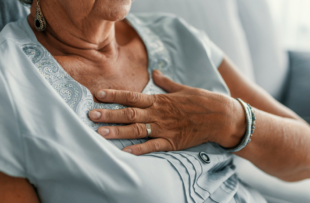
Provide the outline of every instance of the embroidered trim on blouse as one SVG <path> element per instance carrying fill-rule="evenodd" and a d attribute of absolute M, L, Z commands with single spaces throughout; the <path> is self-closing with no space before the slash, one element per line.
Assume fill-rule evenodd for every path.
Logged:
<path fill-rule="evenodd" d="M 52 86 L 76 114 L 81 118 L 83 122 L 94 130 L 96 130 L 102 126 L 108 126 L 115 125 L 117 124 L 99 123 L 95 123 L 88 118 L 88 112 L 94 109 L 119 109 L 126 108 L 126 106 L 115 104 L 95 103 L 92 94 L 87 88 L 76 81 L 65 71 L 48 51 L 39 43 L 27 44 L 21 46 L 24 53 L 29 57 L 40 73 Z M 171 63 L 168 52 L 158 36 L 156 35 L 147 27 L 135 17 L 131 16 L 129 22 L 133 25 L 136 23 L 140 25 L 134 26 L 142 38 L 147 47 L 149 58 L 149 62 L 148 71 L 150 76 L 150 80 L 143 91 L 143 93 L 151 95 L 156 94 L 163 93 L 163 91 L 155 85 L 152 79 L 151 74 L 153 70 L 157 69 L 161 70 L 165 74 L 169 73 L 168 68 Z"/>

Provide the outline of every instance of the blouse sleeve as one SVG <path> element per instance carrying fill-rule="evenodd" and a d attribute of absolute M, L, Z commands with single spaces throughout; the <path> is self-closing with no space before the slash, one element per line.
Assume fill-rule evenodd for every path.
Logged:
<path fill-rule="evenodd" d="M 210 60 L 216 68 L 219 68 L 224 58 L 224 54 L 222 50 L 212 41 L 204 31 L 200 30 L 197 29 L 184 20 L 184 19 L 177 17 L 177 18 L 194 36 L 198 38 L 198 39 L 201 43 L 206 51 Z"/>
<path fill-rule="evenodd" d="M 210 40 L 210 58 L 211 60 L 218 69 L 221 64 L 224 58 L 224 55 L 221 49 Z"/>
<path fill-rule="evenodd" d="M 222 50 L 212 41 L 210 39 L 204 31 L 196 30 L 196 29 L 191 31 L 194 32 L 194 33 L 198 38 L 199 39 L 206 50 L 211 61 L 215 67 L 219 68 L 224 58 L 224 54 Z M 191 29 L 193 29 L 192 27 Z"/>
<path fill-rule="evenodd" d="M 16 177 L 20 177 L 25 178 L 26 176 L 24 166 L 24 159 L 23 146 L 21 142 L 19 126 L 18 121 L 16 114 L 16 109 L 14 109 L 13 100 L 9 90 L 9 87 L 5 79 L 5 78 L 0 69 L 0 110 L 1 114 L 0 119 L 0 171 L 10 176 Z"/>

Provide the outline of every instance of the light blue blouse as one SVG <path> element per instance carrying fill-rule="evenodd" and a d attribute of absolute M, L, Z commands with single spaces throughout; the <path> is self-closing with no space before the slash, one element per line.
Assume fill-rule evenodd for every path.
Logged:
<path fill-rule="evenodd" d="M 230 202 L 264 202 L 265 200 L 256 192 L 240 183 L 235 173 L 235 167 L 232 162 L 232 155 L 227 153 L 214 143 L 207 143 L 182 151 L 153 153 L 143 156 L 136 156 L 122 152 L 122 148 L 129 145 L 145 142 L 147 140 L 118 140 L 108 141 L 96 133 L 98 127 L 112 124 L 94 123 L 87 118 L 88 111 L 96 108 L 117 109 L 126 107 L 116 104 L 95 104 L 89 90 L 70 77 L 45 48 L 37 40 L 26 19 L 17 22 L 8 24 L 0 34 L 0 171 L 12 176 L 27 178 L 37 189 L 41 202 L 52 203 L 89 203 L 105 202 L 118 203 L 135 203 Z M 146 45 L 149 59 L 148 69 L 150 77 L 149 83 L 142 92 L 146 94 L 160 94 L 165 92 L 155 85 L 151 77 L 151 72 L 155 69 L 160 69 L 166 76 L 179 83 L 229 95 L 228 89 L 217 70 L 223 58 L 223 54 L 208 38 L 205 34 L 196 30 L 177 17 L 160 14 L 146 14 L 134 15 L 130 14 L 126 19 L 137 31 Z M 210 163 L 204 163 L 198 152 L 206 152 L 210 159 Z"/>

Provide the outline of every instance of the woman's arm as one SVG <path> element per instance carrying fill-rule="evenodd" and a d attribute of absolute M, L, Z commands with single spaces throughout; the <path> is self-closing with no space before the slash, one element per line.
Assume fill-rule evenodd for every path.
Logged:
<path fill-rule="evenodd" d="M 266 172 L 281 179 L 288 181 L 295 181 L 310 178 L 310 154 L 308 148 L 310 144 L 310 126 L 291 111 L 277 102 L 263 90 L 253 83 L 244 78 L 231 64 L 228 60 L 224 60 L 219 70 L 231 91 L 231 97 L 208 91 L 177 84 L 154 71 L 153 77 L 156 84 L 171 94 L 149 96 L 133 92 L 109 90 L 104 90 L 104 94 L 97 94 L 97 99 L 104 102 L 118 103 L 133 107 L 119 110 L 94 110 L 90 112 L 90 117 L 94 122 L 115 123 L 128 123 L 132 125 L 117 127 L 102 127 L 97 131 L 107 139 L 133 139 L 146 137 L 146 128 L 144 123 L 150 123 L 152 130 L 151 137 L 156 139 L 152 139 L 145 143 L 124 148 L 124 150 L 137 155 L 158 151 L 172 151 L 186 149 L 207 142 L 215 142 L 224 147 L 229 148 L 236 146 L 244 135 L 246 129 L 245 114 L 241 104 L 232 97 L 239 97 L 257 108 L 256 113 L 257 120 L 256 129 L 250 144 L 236 154 L 247 159 Z"/>
<path fill-rule="evenodd" d="M 246 79 L 234 66 L 230 61 L 225 59 L 219 68 L 219 71 L 227 84 L 231 92 L 231 96 L 234 98 L 240 98 L 256 108 L 255 113 L 257 118 L 256 125 L 256 129 L 249 145 L 236 154 L 250 161 L 264 171 L 283 180 L 290 181 L 296 181 L 305 179 L 310 177 L 310 126 L 296 114 L 278 102 L 262 89 L 260 87 Z"/>
<path fill-rule="evenodd" d="M 307 123 L 292 111 L 274 99 L 273 97 L 260 87 L 245 77 L 235 66 L 229 59 L 225 58 L 221 64 L 218 69 L 225 82 L 229 88 L 231 93 L 231 97 L 236 98 L 240 98 L 244 101 L 250 104 L 254 107 L 263 111 L 282 117 L 295 119 Z"/>
<path fill-rule="evenodd" d="M 29 182 L 25 179 L 20 178 L 16 178 L 8 176 L 0 172 L 0 202 L 3 203 L 39 203 L 39 201 L 35 192 L 33 188 Z"/>

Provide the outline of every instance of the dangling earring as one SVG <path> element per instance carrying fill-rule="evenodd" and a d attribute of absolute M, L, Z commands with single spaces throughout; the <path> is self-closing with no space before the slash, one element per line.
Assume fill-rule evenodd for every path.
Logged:
<path fill-rule="evenodd" d="M 42 32 L 43 31 L 46 29 L 46 21 L 44 17 L 41 9 L 39 4 L 39 0 L 37 0 L 36 14 L 35 17 L 34 23 L 35 27 L 37 30 Z"/>

